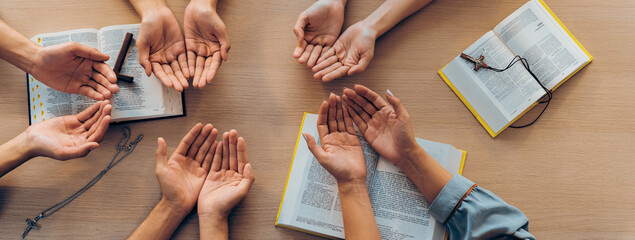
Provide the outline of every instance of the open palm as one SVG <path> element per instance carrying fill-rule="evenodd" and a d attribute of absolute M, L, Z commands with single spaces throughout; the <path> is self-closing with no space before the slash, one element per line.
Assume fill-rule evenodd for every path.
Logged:
<path fill-rule="evenodd" d="M 298 40 L 296 48 L 293 55 L 301 64 L 305 64 L 309 67 L 313 67 L 321 54 L 333 45 L 341 31 L 344 19 L 345 4 L 340 0 L 319 0 L 300 14 L 294 28 L 294 32 Z"/>
<path fill-rule="evenodd" d="M 79 114 L 54 118 L 38 123 L 34 124 L 27 128 L 25 132 L 30 145 L 34 148 L 32 154 L 34 156 L 45 156 L 60 160 L 63 160 L 80 157 L 87 155 L 89 151 L 97 148 L 109 126 L 111 106 L 108 101 L 102 101 L 94 104 Z"/>

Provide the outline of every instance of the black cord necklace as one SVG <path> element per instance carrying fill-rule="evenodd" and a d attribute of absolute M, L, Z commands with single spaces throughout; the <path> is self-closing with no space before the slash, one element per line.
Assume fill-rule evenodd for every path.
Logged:
<path fill-rule="evenodd" d="M 517 63 L 517 62 L 521 62 L 523 66 L 530 74 L 536 81 L 546 93 L 539 100 L 539 104 L 545 104 L 544 107 L 540 113 L 534 120 L 527 124 L 519 126 L 508 126 L 511 128 L 522 128 L 530 126 L 536 122 L 540 118 L 547 108 L 553 96 L 551 90 L 545 87 L 542 83 L 533 72 L 530 68 L 530 66 L 525 58 L 523 58 L 518 55 L 515 56 L 512 60 L 506 67 L 502 69 L 496 68 L 490 66 L 484 62 L 484 56 L 482 55 L 477 58 L 472 57 L 464 53 L 461 53 L 460 57 L 465 59 L 475 64 L 474 70 L 477 71 L 481 68 L 488 69 L 497 72 L 502 72 L 507 70 Z M 540 100 L 546 96 L 548 98 L 545 100 Z"/>
<path fill-rule="evenodd" d="M 128 141 L 130 138 L 130 129 L 127 127 L 122 127 L 122 133 L 123 135 L 116 146 L 117 151 L 107 166 L 98 174 L 79 190 L 63 200 L 44 210 L 32 220 L 28 218 L 26 220 L 27 226 L 22 235 L 23 240 L 32 229 L 40 229 L 36 222 L 50 216 L 64 207 L 90 188 L 98 182 L 106 173 L 109 170 L 117 164 L 133 151 L 138 143 L 143 139 L 144 135 L 140 134 L 132 141 L 128 145 Z M 118 156 L 123 150 L 124 154 L 118 158 Z"/>

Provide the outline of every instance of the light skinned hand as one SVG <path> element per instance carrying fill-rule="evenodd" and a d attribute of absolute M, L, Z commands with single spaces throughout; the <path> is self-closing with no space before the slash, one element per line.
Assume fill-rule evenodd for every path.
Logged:
<path fill-rule="evenodd" d="M 62 44 L 39 48 L 36 54 L 30 73 L 39 81 L 56 90 L 68 93 L 76 94 L 80 94 L 99 101 L 111 98 L 119 89 L 116 83 L 117 79 L 115 74 L 111 68 L 104 61 L 108 60 L 109 56 L 98 51 L 97 49 L 74 42 L 70 42 Z"/>
<path fill-rule="evenodd" d="M 317 61 L 317 65 L 312 68 L 315 79 L 320 79 L 324 82 L 328 82 L 341 77 L 353 75 L 364 71 L 371 61 L 374 55 L 374 49 L 377 33 L 370 29 L 365 22 L 361 21 L 347 28 L 334 43 L 333 47 L 321 55 Z"/>
<path fill-rule="evenodd" d="M 351 117 L 348 112 L 347 108 L 343 107 L 341 98 L 332 93 L 329 97 L 329 101 L 324 101 L 320 108 L 317 123 L 318 134 L 319 134 L 321 146 L 317 144 L 313 136 L 307 133 L 303 133 L 309 149 L 320 163 L 329 173 L 333 175 L 339 184 L 353 182 L 366 181 L 366 163 L 362 148 L 359 139 L 356 134 Z"/>
<path fill-rule="evenodd" d="M 386 97 L 390 105 L 385 102 L 378 94 L 364 86 L 359 85 L 355 85 L 354 90 L 345 88 L 343 92 L 343 98 L 352 117 L 353 121 L 371 146 L 383 157 L 394 164 L 398 165 L 407 153 L 413 152 L 420 147 L 415 140 L 412 126 L 410 116 L 401 102 L 398 98 L 393 96 L 387 91 Z"/>
<path fill-rule="evenodd" d="M 217 142 L 215 140 L 219 132 L 211 124 L 203 125 L 198 123 L 186 134 L 168 160 L 167 157 L 167 148 L 166 141 L 162 138 L 158 138 L 158 145 L 156 153 L 156 175 L 159 182 L 162 194 L 162 200 L 166 202 L 169 206 L 184 215 L 188 214 L 196 204 L 198 196 L 207 175 L 209 167 L 204 166 L 205 159 L 211 159 L 214 153 L 209 149 L 215 149 Z"/>
<path fill-rule="evenodd" d="M 228 60 L 228 52 L 231 47 L 225 25 L 217 13 L 216 9 L 211 6 L 209 2 L 193 0 L 188 5 L 185 11 L 184 20 L 184 28 L 185 40 L 187 51 L 187 60 L 189 68 L 189 72 L 193 74 L 192 86 L 198 88 L 202 88 L 213 80 L 222 62 Z"/>
<path fill-rule="evenodd" d="M 181 92 L 188 87 L 188 80 L 190 77 L 190 73 L 188 69 L 185 44 L 185 41 L 178 22 L 169 8 L 165 7 L 161 7 L 151 10 L 143 15 L 138 38 L 136 44 L 139 55 L 139 61 L 149 77 L 153 71 L 157 78 L 166 86 Z"/>
<path fill-rule="evenodd" d="M 312 5 L 299 15 L 298 19 L 294 28 L 294 33 L 298 39 L 297 45 L 293 53 L 294 58 L 298 59 L 298 63 L 305 64 L 311 69 L 315 64 L 320 55 L 329 50 L 335 42 L 341 31 L 344 19 L 344 13 L 346 0 L 319 0 Z"/>
<path fill-rule="evenodd" d="M 199 195 L 198 206 L 198 212 L 199 216 L 209 216 L 222 218 L 226 219 L 234 207 L 245 198 L 252 185 L 255 180 L 250 163 L 248 162 L 245 141 L 242 137 L 238 137 L 237 130 L 232 130 L 224 133 L 222 143 L 216 146 L 213 158 L 210 156 L 204 160 L 204 168 L 210 169 Z"/>
<path fill-rule="evenodd" d="M 48 157 L 60 160 L 64 160 L 82 157 L 87 155 L 90 151 L 99 147 L 99 143 L 102 139 L 108 128 L 111 117 L 110 114 L 112 107 L 107 100 L 96 103 L 76 115 L 72 115 L 48 119 L 42 122 L 31 125 L 25 131 L 27 141 L 30 146 L 29 157 L 42 156 Z"/>

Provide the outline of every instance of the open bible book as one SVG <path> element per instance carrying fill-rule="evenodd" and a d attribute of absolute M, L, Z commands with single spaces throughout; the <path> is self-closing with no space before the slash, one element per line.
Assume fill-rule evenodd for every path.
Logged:
<path fill-rule="evenodd" d="M 340 202 L 337 185 L 335 178 L 324 169 L 309 150 L 305 141 L 300 137 L 301 133 L 311 133 L 319 141 L 316 124 L 318 115 L 305 113 L 302 124 L 288 178 L 276 221 L 276 225 L 317 235 L 334 238 L 344 238 L 344 229 Z M 374 214 L 382 239 L 444 239 L 446 230 L 428 212 L 429 204 L 416 187 L 398 167 L 378 155 L 366 141 L 363 137 L 359 136 L 367 163 L 367 185 Z M 417 138 L 416 141 L 436 160 L 452 174 L 461 174 L 466 153 L 449 145 Z"/>
<path fill-rule="evenodd" d="M 130 47 L 120 73 L 135 77 L 132 83 L 118 81 L 119 91 L 110 99 L 113 107 L 112 112 L 112 122 L 116 122 L 184 115 L 182 94 L 173 89 L 165 87 L 153 74 L 149 78 L 139 63 L 137 49 L 133 41 Z M 29 101 L 29 120 L 30 124 L 36 123 L 60 116 L 76 114 L 94 103 L 96 101 L 82 95 L 64 93 L 48 87 L 27 73 L 27 81 Z M 134 36 L 138 36 L 139 24 L 121 25 L 105 27 L 99 30 L 95 29 L 82 29 L 37 35 L 31 39 L 44 47 L 72 41 L 95 48 L 111 57 L 106 63 L 113 68 L 126 33 L 131 32 Z"/>
<path fill-rule="evenodd" d="M 545 4 L 542 0 L 531 0 L 502 21 L 492 30 L 488 32 L 465 50 L 466 54 L 477 58 L 482 55 L 489 66 L 501 69 L 506 67 L 517 55 L 527 59 L 530 69 L 547 89 L 555 90 L 560 85 L 587 64 L 592 61 L 592 57 Z M 481 69 L 474 72 L 474 64 L 457 55 L 448 65 L 441 69 L 438 73 L 474 115 L 492 137 L 496 136 L 534 106 L 546 92 L 523 66 L 520 62 L 504 72 L 495 72 L 488 69 Z"/>

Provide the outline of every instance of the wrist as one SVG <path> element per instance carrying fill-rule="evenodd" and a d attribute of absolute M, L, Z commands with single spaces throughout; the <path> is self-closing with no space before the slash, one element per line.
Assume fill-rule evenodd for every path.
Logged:
<path fill-rule="evenodd" d="M 162 198 L 156 206 L 155 209 L 161 212 L 166 214 L 171 217 L 181 219 L 188 215 L 191 210 L 191 208 L 188 210 L 179 204 L 173 203 L 169 201 L 164 198 Z"/>
<path fill-rule="evenodd" d="M 154 14 L 159 13 L 166 10 L 170 11 L 169 9 L 163 0 L 133 0 L 129 1 L 131 2 L 133 6 L 137 13 L 141 16 L 143 22 L 143 19 Z"/>
<path fill-rule="evenodd" d="M 362 20 L 356 24 L 360 24 L 361 32 L 365 35 L 369 36 L 376 40 L 382 34 L 380 34 L 378 25 L 372 21 L 367 18 L 363 20 Z"/>
<path fill-rule="evenodd" d="M 426 153 L 424 149 L 418 145 L 414 147 L 403 151 L 407 153 L 397 162 L 397 165 L 401 170 L 405 172 L 410 169 L 414 168 L 414 166 L 419 165 L 416 163 L 423 161 L 425 157 Z"/>
<path fill-rule="evenodd" d="M 318 0 L 320 1 L 333 2 L 340 3 L 344 6 L 346 5 L 347 1 L 348 0 Z"/>
<path fill-rule="evenodd" d="M 366 183 L 366 179 L 353 179 L 355 180 L 343 181 L 338 181 L 338 190 L 340 194 L 340 195 L 344 195 L 359 194 L 368 195 L 368 192 Z"/>
<path fill-rule="evenodd" d="M 191 0 L 190 3 L 191 4 L 196 4 L 199 6 L 208 6 L 212 8 L 210 9 L 216 10 L 216 5 L 217 7 L 218 0 Z"/>
<path fill-rule="evenodd" d="M 199 218 L 199 222 L 204 223 L 207 225 L 213 224 L 214 225 L 222 224 L 227 223 L 228 215 L 223 213 L 203 213 L 199 212 L 198 214 Z"/>
<path fill-rule="evenodd" d="M 6 143 L 6 146 L 11 149 L 11 152 L 14 152 L 18 156 L 25 161 L 31 158 L 39 156 L 34 146 L 30 143 L 34 142 L 30 140 L 28 135 L 26 131 L 24 131 L 17 136 Z"/>

